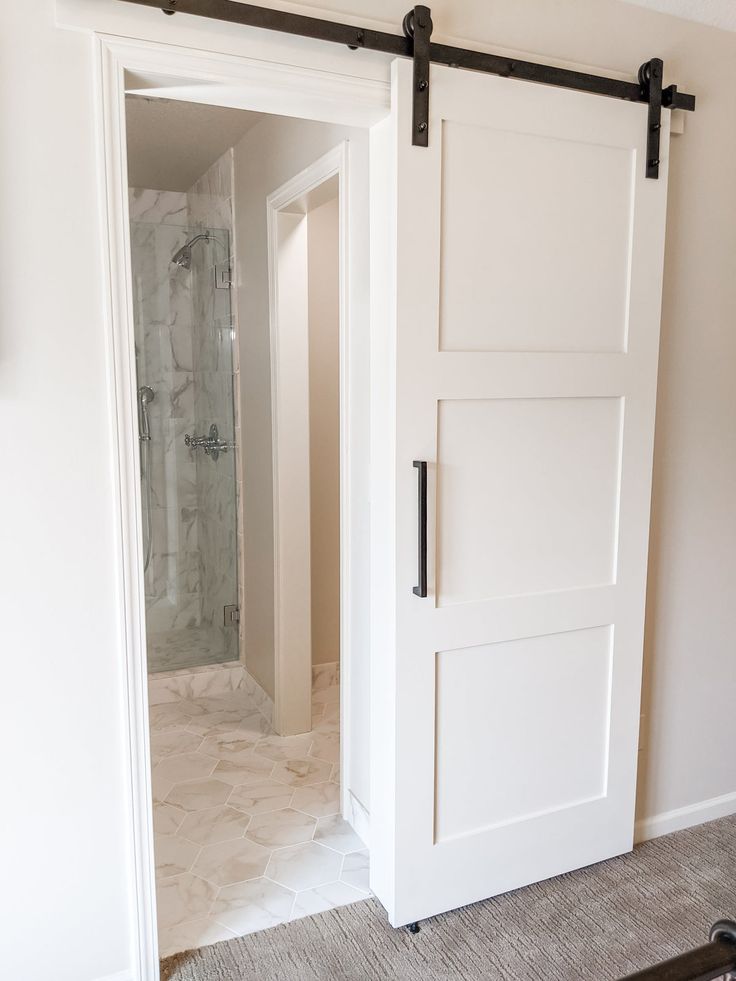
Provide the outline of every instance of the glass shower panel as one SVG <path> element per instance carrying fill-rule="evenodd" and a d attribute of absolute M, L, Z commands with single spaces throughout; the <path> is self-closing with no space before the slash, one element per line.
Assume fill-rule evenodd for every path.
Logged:
<path fill-rule="evenodd" d="M 238 627 L 225 610 L 237 604 L 237 552 L 234 400 L 233 383 L 233 326 L 229 283 L 230 235 L 227 230 L 135 221 L 131 223 L 131 242 L 140 443 L 148 660 L 150 672 L 163 671 L 233 660 L 238 658 Z"/>

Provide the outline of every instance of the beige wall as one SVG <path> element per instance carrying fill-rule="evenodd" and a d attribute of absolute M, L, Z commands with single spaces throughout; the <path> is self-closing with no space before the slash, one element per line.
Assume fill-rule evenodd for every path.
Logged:
<path fill-rule="evenodd" d="M 0 219 L 12 233 L 0 237 L 0 415 L 5 433 L 15 434 L 1 491 L 4 515 L 0 596 L 5 675 L 0 725 L 19 752 L 7 754 L 4 781 L 3 841 L 11 843 L 3 873 L 3 935 L 0 941 L 4 973 L 30 981 L 95 981 L 104 977 L 133 978 L 132 865 L 123 642 L 109 344 L 102 287 L 105 266 L 95 127 L 95 53 L 89 37 L 56 27 L 69 3 L 27 0 L 3 5 L 0 39 L 0 171 Z M 672 147 L 646 651 L 647 674 L 640 814 L 651 816 L 736 792 L 733 733 L 736 554 L 736 388 L 733 377 L 736 360 L 736 180 L 736 36 L 607 0 L 437 0 L 432 5 L 436 36 L 456 35 L 496 50 L 503 46 L 634 75 L 639 64 L 655 55 L 664 57 L 667 78 L 698 94 L 698 109 Z M 186 17 L 168 17 L 115 0 L 75 3 L 81 23 L 109 33 L 236 52 L 252 44 L 253 32 Z M 320 9 L 397 32 L 408 4 L 404 0 L 320 0 Z M 256 173 L 241 161 L 241 181 L 252 175 L 271 190 L 289 176 L 282 165 L 260 159 Z M 371 56 L 303 43 L 316 64 Z M 293 169 L 304 167 L 320 141 L 323 153 L 331 143 L 298 133 Z M 285 51 L 286 38 L 262 35 Z M 51 260 L 38 265 L 40 240 Z M 268 544 L 270 522 L 255 532 Z M 79 449 L 68 435 L 85 433 Z M 267 390 L 268 378 L 250 381 Z"/>
<path fill-rule="evenodd" d="M 736 185 L 730 172 L 736 155 L 736 131 L 730 122 L 736 113 L 736 35 L 611 0 L 437 0 L 432 5 L 435 35 L 533 55 L 542 60 L 569 61 L 632 78 L 641 63 L 656 55 L 664 59 L 666 80 L 698 96 L 698 110 L 685 118 L 685 133 L 672 139 L 650 555 L 638 818 L 649 818 L 725 795 L 736 795 L 736 769 L 730 749 L 732 700 L 736 691 L 736 658 L 733 654 L 736 615 L 732 595 L 736 581 L 736 386 L 732 377 L 736 367 L 736 280 L 732 268 L 736 247 Z M 401 0 L 376 0 L 368 8 L 362 0 L 322 0 L 320 8 L 348 17 L 382 19 L 384 28 L 395 31 L 405 11 Z"/>
<path fill-rule="evenodd" d="M 308 212 L 308 282 L 310 421 L 310 492 L 311 526 L 310 531 L 312 664 L 337 662 L 340 657 L 340 523 L 339 390 L 339 213 L 338 198 L 334 198 Z"/>

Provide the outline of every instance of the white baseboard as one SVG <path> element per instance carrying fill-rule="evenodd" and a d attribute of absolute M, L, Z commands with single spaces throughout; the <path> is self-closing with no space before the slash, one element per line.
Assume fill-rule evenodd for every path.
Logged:
<path fill-rule="evenodd" d="M 134 976 L 131 970 L 126 969 L 122 971 L 107 975 L 96 979 L 96 981 L 135 981 Z"/>
<path fill-rule="evenodd" d="M 348 790 L 347 799 L 347 806 L 348 812 L 342 816 L 353 828 L 356 833 L 363 841 L 368 848 L 370 844 L 370 817 L 369 813 L 359 800 Z"/>
<path fill-rule="evenodd" d="M 736 814 L 736 791 L 725 795 L 710 799 L 637 821 L 635 827 L 635 842 L 638 843 L 716 819 Z"/>

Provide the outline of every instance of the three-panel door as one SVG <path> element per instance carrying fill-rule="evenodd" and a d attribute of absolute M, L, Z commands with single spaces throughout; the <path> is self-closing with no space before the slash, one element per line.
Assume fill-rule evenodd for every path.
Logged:
<path fill-rule="evenodd" d="M 373 132 L 373 597 L 371 845 L 372 887 L 397 926 L 622 853 L 632 847 L 669 134 L 664 113 L 660 180 L 645 179 L 647 106 L 443 67 L 432 67 L 429 148 L 411 146 L 412 64 L 400 60 L 393 65 L 392 115 Z M 416 596 L 419 539 L 416 460 L 427 462 L 427 597 Z"/>

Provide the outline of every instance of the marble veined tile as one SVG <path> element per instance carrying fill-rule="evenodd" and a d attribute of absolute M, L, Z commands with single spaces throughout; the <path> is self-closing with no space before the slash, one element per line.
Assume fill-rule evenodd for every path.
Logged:
<path fill-rule="evenodd" d="M 365 844 L 348 823 L 338 814 L 325 817 L 318 820 L 314 836 L 314 840 L 334 850 L 344 854 L 365 850 Z"/>
<path fill-rule="evenodd" d="M 312 669 L 312 690 L 313 692 L 338 685 L 339 681 L 339 662 L 331 662 L 327 663 L 314 665 Z"/>
<path fill-rule="evenodd" d="M 330 778 L 332 767 L 330 763 L 309 759 L 292 759 L 276 764 L 272 775 L 274 779 L 295 787 L 305 786 L 324 782 Z"/>
<path fill-rule="evenodd" d="M 340 758 L 340 743 L 339 734 L 327 732 L 317 734 L 311 743 L 308 753 L 309 756 L 327 762 L 333 763 L 338 763 Z"/>
<path fill-rule="evenodd" d="M 250 759 L 253 755 L 249 752 L 257 745 L 257 739 L 255 735 L 241 730 L 232 730 L 232 731 L 209 736 L 204 740 L 200 748 L 201 752 L 213 758 L 222 760 L 226 759 L 235 762 Z"/>
<path fill-rule="evenodd" d="M 159 927 L 169 927 L 208 914 L 216 896 L 217 890 L 212 884 L 187 872 L 159 882 L 157 889 L 157 906 Z"/>
<path fill-rule="evenodd" d="M 302 757 L 308 754 L 313 741 L 312 734 L 308 734 L 285 737 L 276 735 L 263 737 L 257 744 L 254 753 L 274 761 L 282 761 Z"/>
<path fill-rule="evenodd" d="M 342 873 L 339 879 L 355 888 L 368 893 L 370 892 L 369 880 L 369 861 L 368 850 L 365 851 L 355 852 L 345 856 Z"/>
<path fill-rule="evenodd" d="M 265 878 L 260 878 L 222 888 L 212 909 L 212 916 L 219 922 L 240 935 L 277 925 L 289 919 L 294 901 L 293 892 Z"/>
<path fill-rule="evenodd" d="M 318 818 L 338 813 L 340 804 L 340 789 L 338 784 L 329 782 L 298 788 L 294 792 L 291 804 L 296 809 Z"/>
<path fill-rule="evenodd" d="M 342 856 L 320 844 L 311 841 L 306 843 L 275 850 L 272 854 L 266 870 L 267 877 L 293 890 L 305 890 L 337 880 L 340 874 L 342 865 Z"/>
<path fill-rule="evenodd" d="M 171 803 L 187 811 L 197 811 L 211 808 L 226 801 L 230 794 L 232 788 L 222 781 L 211 778 L 210 779 L 192 780 L 175 785 L 166 798 L 166 803 Z"/>
<path fill-rule="evenodd" d="M 182 728 L 193 722 L 195 717 L 201 713 L 200 709 L 192 702 L 183 699 L 176 702 L 153 705 L 149 707 L 149 720 L 151 727 L 154 731 L 176 728 Z"/>
<path fill-rule="evenodd" d="M 184 729 L 169 729 L 167 730 L 153 732 L 150 739 L 152 762 L 157 763 L 167 757 L 196 751 L 203 740 L 200 735 L 192 733 Z"/>
<path fill-rule="evenodd" d="M 169 756 L 155 766 L 154 776 L 163 780 L 171 780 L 172 784 L 178 784 L 186 781 L 195 780 L 210 776 L 215 767 L 216 763 L 211 757 L 195 752 Z"/>
<path fill-rule="evenodd" d="M 256 814 L 252 818 L 246 834 L 249 839 L 265 847 L 276 848 L 301 843 L 311 840 L 316 824 L 316 820 L 302 813 L 289 808 L 276 811 Z"/>
<path fill-rule="evenodd" d="M 202 917 L 159 930 L 159 955 L 163 958 L 183 951 L 206 946 L 226 940 L 234 939 L 237 934 L 210 917 Z"/>
<path fill-rule="evenodd" d="M 312 694 L 312 700 L 313 704 L 338 704 L 340 699 L 340 686 L 331 686 L 325 688 L 314 690 Z"/>
<path fill-rule="evenodd" d="M 208 809 L 189 813 L 178 830 L 178 834 L 200 845 L 208 845 L 242 837 L 251 819 L 249 815 L 227 805 L 220 806 Z"/>
<path fill-rule="evenodd" d="M 366 894 L 340 881 L 336 881 L 297 893 L 291 917 L 292 920 L 309 915 L 315 915 L 342 906 L 367 899 Z"/>
<path fill-rule="evenodd" d="M 168 878 L 189 871 L 193 862 L 200 850 L 200 846 L 177 835 L 164 836 L 156 835 L 154 842 L 154 850 L 156 873 L 158 879 Z"/>
<path fill-rule="evenodd" d="M 242 758 L 236 759 L 222 759 L 217 762 L 213 776 L 236 787 L 247 785 L 257 784 L 270 776 L 274 766 L 272 761 L 249 755 L 244 754 Z"/>
<path fill-rule="evenodd" d="M 129 212 L 131 221 L 138 221 L 149 222 L 158 224 L 163 223 L 182 225 L 188 224 L 188 206 L 186 193 L 182 192 L 136 188 L 129 188 Z"/>
<path fill-rule="evenodd" d="M 153 807 L 153 821 L 154 833 L 162 835 L 172 835 L 177 832 L 186 816 L 186 812 L 173 805 L 160 802 L 154 802 Z"/>
<path fill-rule="evenodd" d="M 235 787 L 229 799 L 230 805 L 243 810 L 251 814 L 255 814 L 277 810 L 289 807 L 294 793 L 292 788 L 272 780 L 269 780 Z"/>
<path fill-rule="evenodd" d="M 192 731 L 205 735 L 218 728 L 222 731 L 232 731 L 240 728 L 243 714 L 242 709 L 233 707 L 203 713 L 192 718 L 188 726 Z"/>
<path fill-rule="evenodd" d="M 193 872 L 220 887 L 259 877 L 264 874 L 271 854 L 269 850 L 243 838 L 239 838 L 204 847 L 191 868 Z"/>

